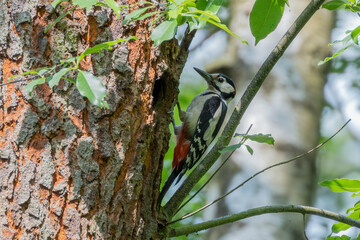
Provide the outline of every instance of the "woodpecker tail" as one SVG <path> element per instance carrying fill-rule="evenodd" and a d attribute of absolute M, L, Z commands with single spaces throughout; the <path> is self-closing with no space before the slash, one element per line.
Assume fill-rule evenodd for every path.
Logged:
<path fill-rule="evenodd" d="M 161 206 L 161 203 L 165 195 L 171 186 L 172 184 L 182 171 L 184 162 L 181 162 L 179 167 L 178 168 L 174 168 L 171 174 L 165 182 L 165 183 L 159 195 L 158 200 L 158 206 Z M 178 182 L 177 180 L 176 185 Z"/>
<path fill-rule="evenodd" d="M 177 184 L 181 178 L 184 174 L 186 170 L 184 172 L 185 163 L 185 159 L 189 150 L 190 145 L 190 141 L 188 139 L 187 141 L 188 135 L 188 128 L 183 123 L 181 130 L 179 134 L 177 143 L 174 149 L 174 152 L 172 166 L 173 169 L 171 174 L 166 181 L 159 195 L 158 200 L 158 206 L 160 206 L 163 198 L 177 177 L 179 177 L 175 184 Z"/>
<path fill-rule="evenodd" d="M 159 195 L 158 200 L 158 206 L 161 206 L 161 203 L 165 195 L 174 181 L 176 179 L 180 172 L 179 170 L 175 168 L 172 172 L 171 174 L 166 181 Z"/>

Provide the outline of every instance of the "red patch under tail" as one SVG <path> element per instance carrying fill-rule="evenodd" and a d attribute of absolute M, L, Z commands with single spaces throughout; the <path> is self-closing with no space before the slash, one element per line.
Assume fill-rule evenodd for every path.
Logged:
<path fill-rule="evenodd" d="M 180 162 L 184 160 L 186 157 L 189 150 L 190 145 L 190 141 L 188 139 L 188 130 L 186 126 L 184 125 L 183 125 L 179 134 L 177 143 L 174 149 L 174 152 L 172 166 L 173 170 L 174 168 L 178 169 Z"/>

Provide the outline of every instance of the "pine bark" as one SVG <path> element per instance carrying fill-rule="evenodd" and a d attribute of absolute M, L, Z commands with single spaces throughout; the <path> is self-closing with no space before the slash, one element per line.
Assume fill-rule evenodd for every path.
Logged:
<path fill-rule="evenodd" d="M 78 55 L 86 49 L 99 43 L 137 35 L 139 40 L 119 44 L 111 50 L 92 55 L 81 62 L 81 69 L 93 72 L 107 88 L 106 100 L 110 106 L 109 110 L 94 106 L 81 96 L 73 84 L 63 80 L 52 90 L 45 84 L 37 86 L 31 95 L 24 90 L 25 81 L 1 87 L 0 96 L 0 239 L 150 239 L 158 232 L 156 203 L 162 168 L 162 160 L 168 148 L 170 115 L 174 100 L 177 96 L 178 79 L 187 57 L 187 51 L 181 48 L 176 40 L 169 41 L 156 48 L 152 44 L 148 27 L 150 20 L 132 23 L 128 26 L 121 25 L 125 12 L 118 20 L 110 9 L 94 7 L 89 11 L 78 9 L 67 15 L 46 34 L 43 30 L 61 14 L 59 8 L 53 9 L 48 1 L 0 1 L 0 77 L 3 84 L 11 76 L 39 67 L 56 65 L 63 59 Z"/>

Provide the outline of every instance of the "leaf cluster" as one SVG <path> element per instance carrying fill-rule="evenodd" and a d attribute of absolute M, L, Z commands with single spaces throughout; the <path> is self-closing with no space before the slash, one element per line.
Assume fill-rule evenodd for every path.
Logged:
<path fill-rule="evenodd" d="M 335 179 L 327 181 L 320 182 L 319 184 L 322 186 L 327 187 L 332 191 L 337 193 L 344 192 L 348 192 L 352 193 L 351 196 L 357 198 L 360 196 L 360 181 L 358 180 L 354 180 L 343 178 L 341 179 Z M 354 207 L 352 207 L 348 209 L 347 210 L 348 217 L 352 218 L 356 220 L 360 220 L 360 200 L 355 203 Z M 350 228 L 350 225 L 343 223 L 337 223 L 332 226 L 332 232 L 334 233 L 338 233 L 347 229 Z M 331 236 L 326 239 L 327 240 L 348 240 L 352 239 L 348 236 L 344 235 L 340 236 Z M 359 232 L 358 238 L 360 238 L 360 234 Z"/>
<path fill-rule="evenodd" d="M 250 14 L 250 19 L 249 17 L 251 31 L 255 39 L 255 45 L 261 40 L 265 38 L 269 34 L 275 30 L 281 19 L 285 8 L 285 4 L 289 5 L 287 0 L 256 0 L 256 1 Z"/>
<path fill-rule="evenodd" d="M 332 46 L 336 44 L 342 44 L 342 47 L 338 50 L 331 56 L 326 58 L 318 63 L 318 65 L 321 65 L 337 57 L 351 47 L 356 45 L 359 46 L 360 25 L 355 28 L 355 29 L 351 30 L 347 30 L 346 33 L 347 35 L 342 39 L 341 40 L 337 40 L 329 44 L 329 46 Z M 360 16 L 360 1 L 358 0 L 332 0 L 322 5 L 323 8 L 330 10 L 343 10 L 354 13 Z"/>
<path fill-rule="evenodd" d="M 127 24 L 133 21 L 140 20 L 156 15 L 150 25 L 150 29 L 158 19 L 164 17 L 165 21 L 156 26 L 152 32 L 151 37 L 156 47 L 163 42 L 171 39 L 176 35 L 178 27 L 186 23 L 188 24 L 190 31 L 201 29 L 205 27 L 206 23 L 210 23 L 242 41 L 242 42 L 247 43 L 246 41 L 242 39 L 228 28 L 225 24 L 223 24 L 217 15 L 216 15 L 223 3 L 223 0 L 168 0 L 165 6 L 161 4 L 162 10 L 158 11 L 150 11 L 157 6 L 151 2 L 145 2 L 139 3 L 144 6 L 133 11 L 125 17 L 123 24 Z"/>
<path fill-rule="evenodd" d="M 260 143 L 265 143 L 270 145 L 274 145 L 275 141 L 271 134 L 261 134 L 263 133 L 255 134 L 250 134 L 252 135 L 246 134 L 241 134 L 237 133 L 236 132 L 235 137 L 241 137 L 241 139 L 240 143 L 228 146 L 224 148 L 220 151 L 221 154 L 227 151 L 234 151 L 239 148 L 248 140 L 249 140 Z M 253 150 L 249 145 L 245 145 L 246 149 L 252 156 L 254 151 Z"/>
<path fill-rule="evenodd" d="M 59 84 L 60 79 L 64 79 L 76 85 L 77 88 L 82 96 L 88 98 L 90 102 L 94 105 L 101 107 L 109 108 L 108 103 L 104 100 L 106 93 L 106 87 L 104 86 L 99 78 L 88 71 L 81 70 L 79 67 L 81 61 L 88 55 L 101 52 L 102 50 L 111 49 L 113 45 L 125 41 L 136 39 L 136 37 L 130 37 L 126 39 L 121 38 L 115 41 L 112 41 L 99 44 L 87 49 L 80 55 L 63 61 L 59 64 L 49 67 L 45 67 L 25 72 L 21 74 L 10 77 L 8 81 L 20 76 L 31 76 L 35 79 L 28 83 L 24 88 L 31 94 L 35 86 L 46 83 L 50 86 L 51 89 Z M 78 75 L 76 79 L 65 77 L 68 72 L 74 72 Z"/>

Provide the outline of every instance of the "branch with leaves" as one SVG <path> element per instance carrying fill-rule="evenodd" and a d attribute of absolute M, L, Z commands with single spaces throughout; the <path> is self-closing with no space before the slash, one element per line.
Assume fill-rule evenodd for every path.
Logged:
<path fill-rule="evenodd" d="M 169 232 L 169 237 L 175 237 L 185 235 L 225 224 L 233 222 L 247 218 L 260 215 L 272 213 L 284 213 L 289 212 L 294 213 L 308 214 L 315 215 L 334 220 L 340 222 L 349 226 L 360 228 L 360 221 L 351 218 L 346 216 L 329 211 L 322 209 L 307 206 L 293 205 L 282 205 L 278 206 L 270 206 L 260 207 L 223 217 L 218 218 L 213 220 L 197 224 L 186 226 L 180 227 L 176 229 L 171 229 Z"/>
<path fill-rule="evenodd" d="M 278 167 L 282 165 L 288 164 L 292 162 L 300 159 L 315 151 L 320 148 L 332 139 L 340 132 L 342 131 L 351 120 L 350 118 L 342 127 L 331 136 L 321 143 L 315 147 L 311 149 L 305 153 L 299 155 L 291 159 L 271 165 L 257 172 L 235 187 L 220 197 L 191 213 L 187 214 L 180 218 L 172 221 L 168 223 L 169 225 L 179 221 L 183 220 L 196 214 L 204 210 L 214 204 L 223 199 L 238 189 L 257 176 L 273 168 Z M 240 145 L 235 144 L 227 148 L 232 149 L 234 145 L 238 148 L 242 145 Z M 178 209 L 180 209 L 189 201 L 187 201 Z M 360 191 L 360 187 L 357 187 L 358 191 Z M 324 186 L 327 186 L 326 183 L 324 183 Z M 335 184 L 331 184 L 332 186 Z M 350 187 L 346 188 L 349 189 Z M 236 149 L 232 150 L 233 151 Z"/>
<path fill-rule="evenodd" d="M 183 201 L 189 194 L 191 190 L 195 185 L 205 174 L 220 156 L 220 151 L 228 145 L 241 119 L 250 103 L 265 80 L 267 76 L 277 62 L 290 44 L 300 31 L 313 15 L 320 7 L 324 0 L 312 0 L 309 4 L 285 34 L 265 61 L 247 88 L 241 99 L 237 104 L 222 134 L 216 144 L 200 164 L 192 172 L 171 198 L 164 207 L 164 213 L 167 218 L 171 219 Z"/>
<path fill-rule="evenodd" d="M 360 25 L 359 27 L 358 25 L 355 29 L 351 30 L 347 30 L 346 33 L 347 34 L 343 39 L 339 40 L 337 40 L 329 44 L 329 46 L 333 46 L 336 44 L 342 44 L 342 47 L 334 53 L 331 57 L 327 57 L 323 60 L 318 63 L 318 65 L 321 65 L 337 57 L 351 47 L 355 46 L 359 46 Z M 322 5 L 322 7 L 329 10 L 333 10 L 342 9 L 348 12 L 356 14 L 360 17 L 360 1 L 358 0 L 332 0 Z"/>
<path fill-rule="evenodd" d="M 112 46 L 121 42 L 137 39 L 138 38 L 132 36 L 126 39 L 121 38 L 115 41 L 112 41 L 99 44 L 85 50 L 83 53 L 78 56 L 61 61 L 61 63 L 50 67 L 44 67 L 28 71 L 21 74 L 10 77 L 8 81 L 21 76 L 30 76 L 23 79 L 5 83 L 0 85 L 1 86 L 17 82 L 32 80 L 24 88 L 31 94 L 35 86 L 46 83 L 50 86 L 51 89 L 59 84 L 60 79 L 65 79 L 76 85 L 77 88 L 82 96 L 88 98 L 91 103 L 97 106 L 102 107 L 109 108 L 108 103 L 104 100 L 106 93 L 106 88 L 98 77 L 88 71 L 81 70 L 79 67 L 82 60 L 87 56 L 92 54 L 101 52 L 103 50 L 112 49 Z M 71 71 L 77 72 L 77 79 L 65 78 L 66 74 Z"/>

